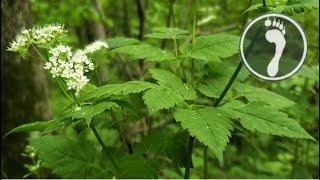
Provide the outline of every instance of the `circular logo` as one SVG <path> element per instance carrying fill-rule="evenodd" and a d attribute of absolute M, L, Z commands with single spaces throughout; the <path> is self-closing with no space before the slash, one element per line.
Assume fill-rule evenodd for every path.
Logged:
<path fill-rule="evenodd" d="M 282 14 L 272 13 L 262 15 L 256 18 L 245 27 L 240 40 L 240 53 L 242 61 L 246 68 L 254 75 L 264 80 L 277 81 L 288 78 L 296 73 L 301 67 L 306 59 L 307 49 L 307 42 L 306 37 L 300 25 L 295 21 L 289 17 Z"/>

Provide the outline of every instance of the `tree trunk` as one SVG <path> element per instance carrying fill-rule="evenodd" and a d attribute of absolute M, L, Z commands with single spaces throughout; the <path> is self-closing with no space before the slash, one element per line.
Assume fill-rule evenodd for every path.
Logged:
<path fill-rule="evenodd" d="M 28 57 L 24 59 L 19 58 L 16 54 L 6 51 L 6 48 L 20 30 L 24 27 L 28 28 L 31 23 L 30 1 L 24 0 L 1 0 L 1 19 L 3 20 L 1 26 L 1 136 L 2 140 L 5 133 L 18 126 L 36 120 L 40 120 L 49 119 L 51 115 L 51 111 L 48 102 L 47 80 L 43 68 L 43 64 L 35 60 Z M 20 178 L 27 172 L 23 164 L 27 161 L 20 155 L 24 150 L 26 143 L 27 134 L 23 134 L 22 133 L 10 135 L 1 141 L 1 178 Z"/>

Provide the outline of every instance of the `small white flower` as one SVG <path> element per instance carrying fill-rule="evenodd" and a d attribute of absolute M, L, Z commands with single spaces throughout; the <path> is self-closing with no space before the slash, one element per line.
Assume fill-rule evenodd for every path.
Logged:
<path fill-rule="evenodd" d="M 56 39 L 62 36 L 63 35 L 67 32 L 64 28 L 63 25 L 55 24 L 51 24 L 43 27 L 36 27 L 31 29 L 31 37 L 33 38 L 33 42 L 38 45 L 43 46 L 45 46 L 54 39 Z"/>
<path fill-rule="evenodd" d="M 90 70 L 94 70 L 94 65 L 91 61 L 87 56 L 84 51 L 78 50 L 72 54 L 71 47 L 60 44 L 49 51 L 51 55 L 48 62 L 45 64 L 44 68 L 50 71 L 52 77 L 62 77 L 66 82 L 68 90 L 74 90 L 78 96 L 79 91 L 90 81 L 84 74 L 85 72 L 89 72 Z"/>
<path fill-rule="evenodd" d="M 92 53 L 99 50 L 103 48 L 108 48 L 108 44 L 106 42 L 100 41 L 96 41 L 86 46 L 84 50 L 85 53 L 88 54 Z"/>
<path fill-rule="evenodd" d="M 21 53 L 25 53 L 30 45 L 34 43 L 35 44 L 41 46 L 47 46 L 49 42 L 50 42 L 55 39 L 59 38 L 67 32 L 62 25 L 57 24 L 55 25 L 53 24 L 42 27 L 35 27 L 31 29 L 23 29 L 20 33 L 16 35 L 15 39 L 12 41 L 7 49 L 9 51 L 17 52 Z"/>
<path fill-rule="evenodd" d="M 31 41 L 30 36 L 29 30 L 24 29 L 24 30 L 20 31 L 22 32 L 18 34 L 13 41 L 12 41 L 7 49 L 7 51 L 18 52 L 20 52 L 21 53 L 26 51 L 29 46 Z"/>

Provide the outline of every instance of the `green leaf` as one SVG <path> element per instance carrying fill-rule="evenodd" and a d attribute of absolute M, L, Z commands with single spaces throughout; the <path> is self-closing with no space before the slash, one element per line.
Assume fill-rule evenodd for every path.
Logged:
<path fill-rule="evenodd" d="M 175 90 L 161 89 L 150 89 L 146 91 L 143 96 L 143 99 L 145 103 L 148 108 L 149 112 L 151 115 L 158 111 L 162 109 L 167 109 L 171 108 L 180 103 L 183 102 L 183 99 L 179 92 Z"/>
<path fill-rule="evenodd" d="M 299 71 L 298 70 L 298 75 L 299 75 L 303 77 L 310 78 L 308 79 L 313 80 L 317 81 L 319 77 L 318 76 L 314 71 L 315 70 L 313 70 L 309 67 L 307 65 L 303 65 Z"/>
<path fill-rule="evenodd" d="M 189 31 L 179 29 L 177 28 L 172 28 L 162 27 L 158 27 L 160 28 L 156 28 L 152 29 L 153 33 L 148 34 L 144 37 L 152 38 L 161 39 L 183 39 L 187 38 L 188 32 Z"/>
<path fill-rule="evenodd" d="M 92 144 L 83 140 L 79 140 L 75 141 L 67 138 L 63 136 L 43 136 L 39 137 L 30 139 L 31 145 L 35 148 L 39 158 L 45 167 L 52 169 L 52 172 L 64 178 L 84 178 L 97 177 L 97 174 L 103 174 L 105 170 L 101 168 L 94 163 L 97 153 Z"/>
<path fill-rule="evenodd" d="M 22 132 L 28 132 L 39 131 L 43 131 L 48 127 L 57 121 L 53 120 L 49 120 L 51 121 L 36 122 L 25 124 L 24 124 L 13 129 L 7 133 L 4 137 L 5 137 L 13 133 Z"/>
<path fill-rule="evenodd" d="M 120 37 L 116 37 L 114 38 L 110 38 L 106 40 L 106 42 L 108 45 L 108 49 L 113 49 L 126 46 L 136 44 L 141 43 L 141 42 L 137 40 L 132 38 Z"/>
<path fill-rule="evenodd" d="M 284 6 L 281 12 L 287 13 L 291 14 L 304 12 L 307 9 L 311 10 L 312 9 L 318 9 L 319 7 L 319 0 L 294 0 L 296 1 L 292 1 L 292 3 Z"/>
<path fill-rule="evenodd" d="M 158 111 L 162 109 L 166 109 L 171 108 L 185 100 L 192 100 L 196 98 L 196 93 L 192 87 L 188 85 L 183 83 L 181 79 L 176 75 L 167 70 L 157 69 L 151 69 L 150 72 L 152 77 L 158 81 L 159 87 L 153 88 L 155 89 L 150 89 L 145 92 L 143 96 L 144 101 L 148 108 L 150 114 L 153 114 Z"/>
<path fill-rule="evenodd" d="M 206 145 L 211 149 L 212 149 L 217 158 L 222 165 L 223 161 L 223 152 L 226 146 L 229 141 L 229 137 L 231 137 L 231 131 L 233 129 L 228 118 L 223 115 L 223 112 L 216 108 L 201 108 L 199 109 L 177 109 L 174 115 L 176 121 L 181 122 L 181 126 L 189 131 L 191 135 L 196 137 L 199 141 Z"/>
<path fill-rule="evenodd" d="M 93 117 L 107 110 L 109 110 L 112 108 L 120 108 L 120 107 L 117 103 L 110 101 L 105 101 L 103 102 L 99 102 L 95 104 L 82 106 L 80 110 L 76 110 L 66 115 L 69 117 L 73 119 L 85 119 L 86 122 L 89 127 Z"/>
<path fill-rule="evenodd" d="M 123 156 L 119 161 L 119 169 L 121 169 L 121 171 L 120 178 L 127 179 L 138 179 L 145 178 L 149 179 L 154 178 L 158 178 L 157 173 L 154 168 L 153 168 L 151 163 L 146 160 L 141 156 L 135 155 L 125 155 L 127 156 Z"/>
<path fill-rule="evenodd" d="M 82 96 L 80 96 L 77 100 L 78 102 L 95 98 L 97 99 L 103 96 L 118 95 L 126 95 L 135 93 L 139 93 L 148 89 L 153 88 L 158 86 L 155 84 L 143 81 L 131 81 L 124 83 L 120 84 L 116 84 L 106 85 L 100 87 L 92 90 L 86 93 Z"/>
<path fill-rule="evenodd" d="M 152 153 L 155 155 L 164 155 L 168 157 L 170 159 L 177 165 L 183 167 L 185 166 L 186 142 L 187 143 L 188 138 L 188 134 L 186 131 L 174 132 L 168 128 L 157 130 L 152 130 L 148 136 L 143 137 L 140 144 L 136 147 L 136 151 L 140 151 L 140 154 L 148 153 Z"/>
<path fill-rule="evenodd" d="M 234 70 L 233 66 L 229 63 L 225 61 L 221 63 L 210 63 L 209 66 L 211 71 L 210 72 L 207 77 L 203 78 L 205 79 L 197 85 L 197 89 L 203 94 L 209 97 L 218 98 L 223 91 L 225 87 L 230 79 Z"/>
<path fill-rule="evenodd" d="M 261 101 L 266 103 L 276 108 L 278 108 L 280 109 L 288 107 L 294 105 L 294 102 L 291 101 L 286 98 L 275 93 L 262 88 L 259 88 L 255 87 L 245 84 L 237 82 L 238 83 L 234 84 L 234 89 L 241 95 L 245 97 L 251 102 L 254 101 Z"/>
<path fill-rule="evenodd" d="M 209 62 L 220 62 L 221 58 L 226 58 L 238 53 L 238 49 L 239 37 L 237 36 L 226 34 L 218 34 L 214 35 L 206 35 L 197 37 L 195 45 L 189 50 L 182 50 L 183 56 L 186 57 L 203 60 Z"/>
<path fill-rule="evenodd" d="M 252 5 L 241 14 L 243 14 L 253 11 L 259 9 L 263 7 L 263 4 L 261 3 L 256 4 Z"/>
<path fill-rule="evenodd" d="M 223 110 L 228 113 L 229 116 L 235 119 L 239 119 L 242 126 L 249 130 L 253 132 L 257 131 L 266 134 L 290 137 L 293 138 L 305 138 L 314 140 L 312 136 L 311 136 L 300 126 L 298 122 L 293 119 L 289 118 L 288 119 L 288 115 L 271 106 L 266 104 L 262 102 L 251 102 L 245 106 L 237 108 L 233 108 L 233 109 L 222 107 Z"/>
<path fill-rule="evenodd" d="M 180 93 L 184 100 L 192 100 L 196 98 L 196 93 L 193 88 L 189 85 L 188 84 L 184 84 L 180 78 L 176 75 L 173 73 L 172 73 L 169 71 L 161 69 L 150 69 L 149 72 L 150 72 L 152 77 L 157 80 L 157 83 L 162 87 L 167 89 L 171 89 L 176 90 Z"/>
<path fill-rule="evenodd" d="M 131 45 L 118 48 L 114 50 L 114 52 L 121 53 L 132 56 L 136 59 L 143 59 L 147 61 L 161 61 L 174 60 L 176 59 L 173 53 L 163 50 L 157 47 L 155 47 L 145 43 L 141 43 L 143 44 L 133 45 Z"/>

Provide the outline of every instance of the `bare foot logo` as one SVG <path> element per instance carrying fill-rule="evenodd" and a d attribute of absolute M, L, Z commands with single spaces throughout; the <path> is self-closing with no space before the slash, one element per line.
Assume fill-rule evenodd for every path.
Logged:
<path fill-rule="evenodd" d="M 285 15 L 277 13 L 270 13 L 268 14 L 264 14 L 253 19 L 245 28 L 240 39 L 240 53 L 241 61 L 250 73 L 263 80 L 272 81 L 277 81 L 286 79 L 297 73 L 304 63 L 307 52 L 307 42 L 306 37 L 300 25 L 293 19 Z"/>
<path fill-rule="evenodd" d="M 276 76 L 279 70 L 279 62 L 282 56 L 283 51 L 286 45 L 286 41 L 284 36 L 285 34 L 286 33 L 284 24 L 278 20 L 278 21 L 275 19 L 271 22 L 270 18 L 265 21 L 265 26 L 268 27 L 272 28 L 266 32 L 265 35 L 266 40 L 270 43 L 274 43 L 275 45 L 275 54 L 274 56 L 268 65 L 267 70 L 268 75 L 272 77 Z"/>

